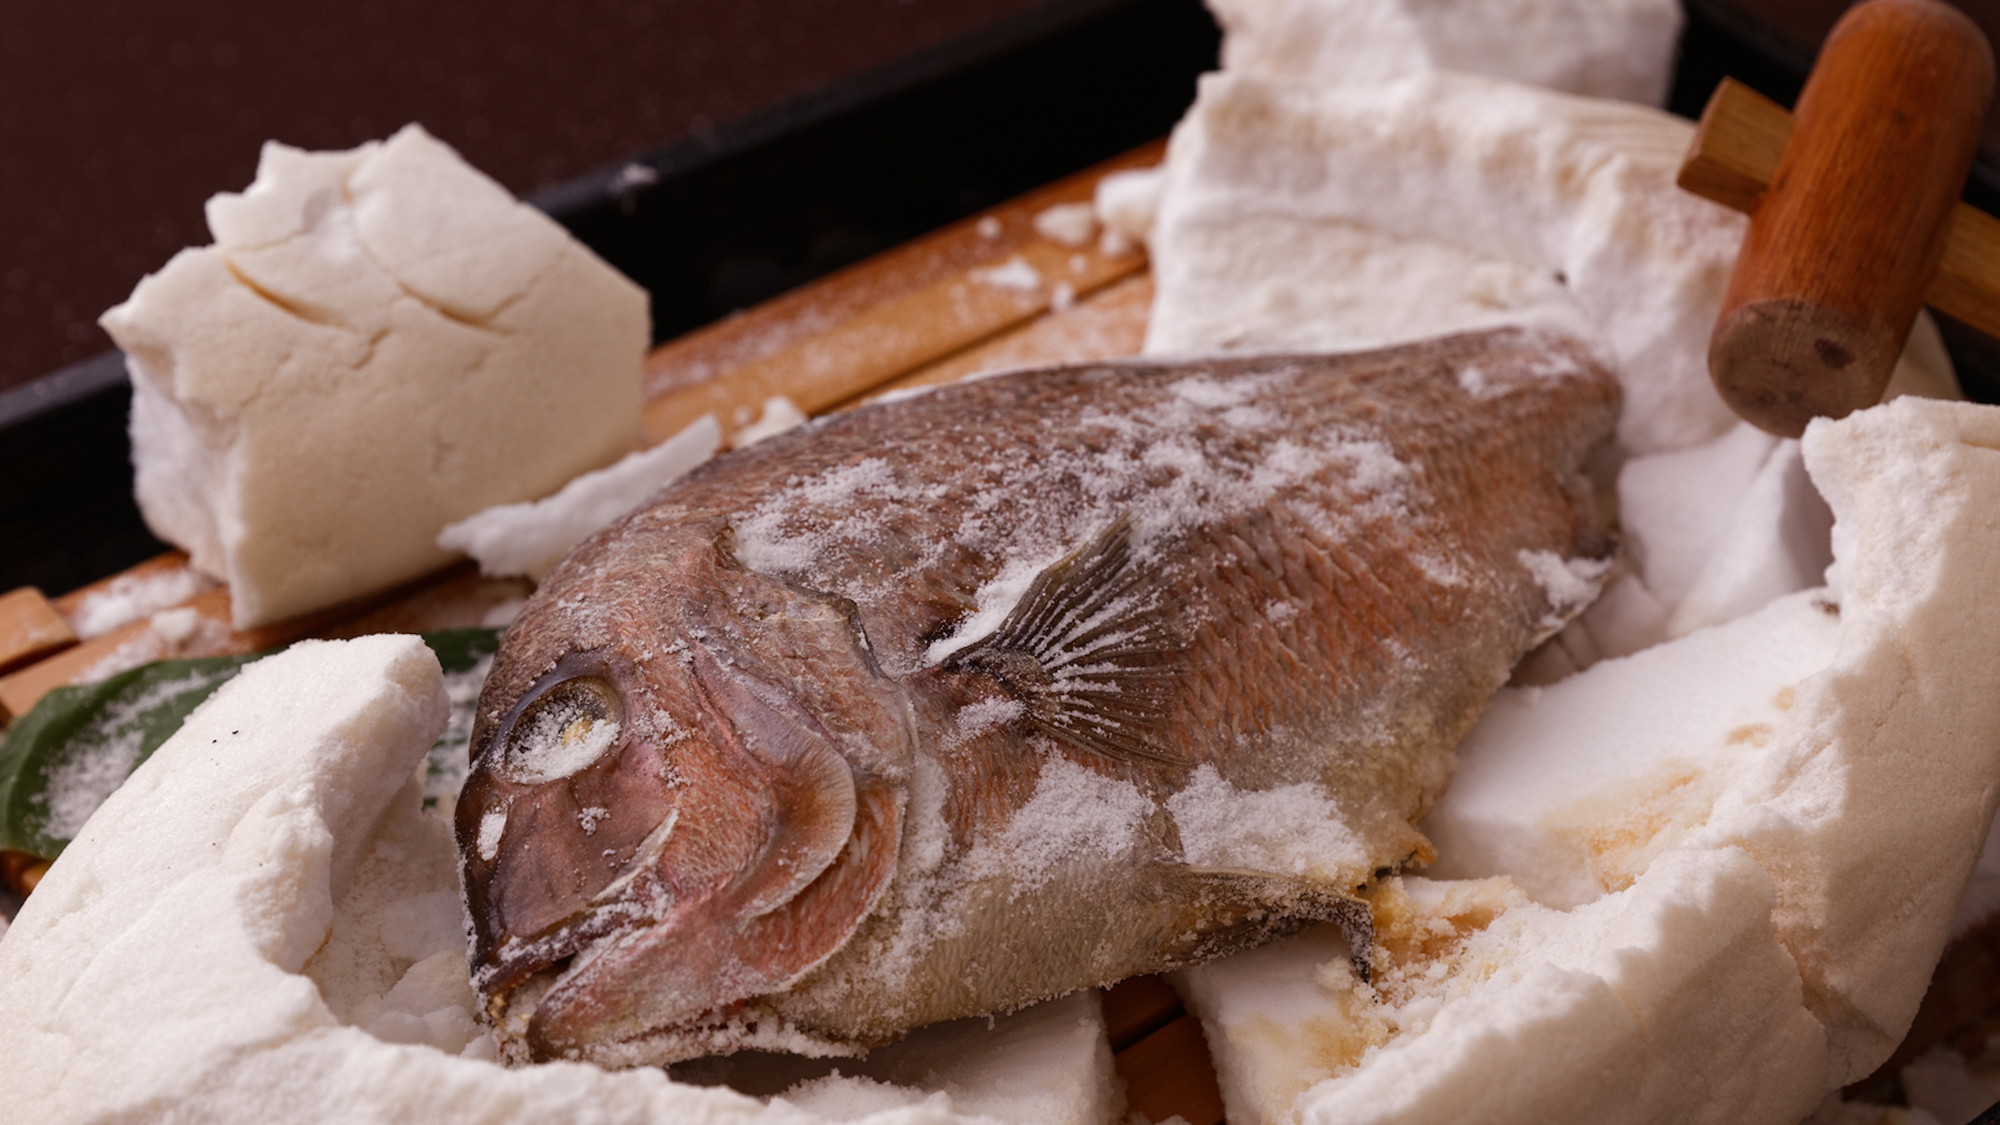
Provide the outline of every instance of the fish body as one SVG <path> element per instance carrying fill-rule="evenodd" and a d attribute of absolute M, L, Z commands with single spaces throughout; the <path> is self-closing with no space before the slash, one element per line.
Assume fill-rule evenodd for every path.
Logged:
<path fill-rule="evenodd" d="M 1617 415 L 1616 384 L 1574 340 L 1503 329 L 1362 354 L 1085 366 L 998 375 L 826 419 L 713 461 L 579 548 L 544 582 L 508 633 L 479 702 L 472 769 L 456 812 L 478 987 L 510 1057 L 650 1065 L 746 1047 L 849 1054 L 924 1023 L 995 1011 L 1241 949 L 1310 918 L 1366 922 L 1358 897 L 1380 873 L 1429 856 L 1415 823 L 1447 781 L 1453 747 L 1520 656 L 1587 601 L 1614 543 L 1580 470 Z"/>

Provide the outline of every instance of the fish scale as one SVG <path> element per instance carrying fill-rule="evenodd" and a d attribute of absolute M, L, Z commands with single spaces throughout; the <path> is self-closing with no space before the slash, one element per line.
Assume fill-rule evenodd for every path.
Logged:
<path fill-rule="evenodd" d="M 583 545 L 550 575 L 507 635 L 484 690 L 458 822 L 479 989 L 509 1057 L 650 1064 L 749 1047 L 850 1054 L 924 1023 L 991 1012 L 1240 949 L 1312 919 L 1341 921 L 1365 944 L 1367 886 L 1430 850 L 1413 825 L 1446 782 L 1454 745 L 1520 656 L 1576 606 L 1556 604 L 1528 557 L 1598 560 L 1613 548 L 1581 467 L 1615 422 L 1617 386 L 1578 341 L 1511 328 L 1347 356 L 1279 356 L 1048 369 L 995 376 L 836 416 L 715 460 Z M 547 708 L 608 699 L 617 742 L 564 778 L 509 776 L 503 764 Z"/>

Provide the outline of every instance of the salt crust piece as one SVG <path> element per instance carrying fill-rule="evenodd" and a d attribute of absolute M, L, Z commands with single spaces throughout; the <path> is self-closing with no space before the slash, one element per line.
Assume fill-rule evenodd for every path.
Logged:
<path fill-rule="evenodd" d="M 1628 887 L 1654 856 L 1703 821 L 1724 780 L 1766 753 L 1784 719 L 1795 685 L 1832 662 L 1839 637 L 1839 622 L 1824 591 L 1806 591 L 1775 602 L 1751 616 L 1613 661 L 1544 688 L 1503 689 L 1460 747 L 1460 768 L 1424 823 L 1440 857 L 1426 874 L 1451 878 L 1509 877 L 1545 905 L 1568 908 Z"/>
<path fill-rule="evenodd" d="M 416 637 L 378 636 L 343 642 L 307 642 L 253 665 L 220 690 L 106 803 L 43 880 L 0 945 L 0 1058 L 11 1060 L 8 1105 L 31 1108 L 36 1121 L 259 1122 L 331 1114 L 350 1122 L 819 1122 L 827 1118 L 798 1106 L 672 1083 L 659 1071 L 608 1072 L 570 1062 L 508 1070 L 490 1061 L 490 1042 L 474 1037 L 449 830 L 422 811 L 412 776 L 448 717 L 443 679 L 432 654 Z M 1009 1027 L 930 1072 L 942 1091 L 848 1118 L 880 1125 L 984 1121 L 1103 1121 L 1108 1057 L 1101 1018 L 1074 1009 Z M 1035 1033 L 1057 1031 L 1062 1049 Z"/>
<path fill-rule="evenodd" d="M 1106 228 L 1106 237 L 1117 237 L 1131 243 L 1142 244 L 1148 241 L 1165 183 L 1164 166 L 1120 171 L 1104 177 L 1098 182 L 1093 199 L 1094 216 Z"/>
<path fill-rule="evenodd" d="M 576 477 L 555 494 L 539 500 L 495 506 L 444 527 L 437 536 L 439 548 L 471 555 L 489 577 L 521 576 L 539 580 L 576 544 L 644 502 L 656 491 L 712 457 L 721 443 L 721 429 L 713 416 L 706 415 L 650 450 L 633 453 L 605 468 Z"/>
<path fill-rule="evenodd" d="M 1531 703 L 1504 704 L 1468 744 L 1466 765 L 1438 816 L 1461 819 L 1520 794 L 1516 773 L 1475 764 L 1494 753 L 1568 775 L 1541 778 L 1576 802 L 1630 800 L 1634 782 L 1688 769 L 1687 799 L 1645 806 L 1565 859 L 1573 870 L 1614 853 L 1617 889 L 1565 910 L 1531 901 L 1504 878 L 1479 882 L 1398 881 L 1409 904 L 1398 927 L 1432 944 L 1391 1004 L 1360 992 L 1346 962 L 1321 934 L 1188 972 L 1186 990 L 1214 1045 L 1232 1121 L 1542 1120 L 1795 1122 L 1885 1058 L 1913 1018 L 1992 816 L 2000 775 L 2000 700 L 1966 681 L 2000 628 L 2000 608 L 1984 595 L 2000 540 L 2000 409 L 1905 398 L 1807 431 L 1804 462 L 1834 511 L 1836 645 L 1829 651 L 1810 595 L 1783 601 L 1731 627 L 1697 632 L 1628 661 L 1604 662 Z M 1647 662 L 1675 669 L 1663 691 L 1687 710 L 1765 711 L 1766 732 L 1732 730 L 1718 749 L 1713 716 L 1680 721 L 1689 742 L 1648 728 L 1668 702 L 1635 698 Z M 1771 684 L 1812 659 L 1824 664 L 1764 704 Z M 1607 711 L 1622 694 L 1625 730 Z M 1587 767 L 1587 754 L 1625 760 Z"/>
<path fill-rule="evenodd" d="M 742 448 L 797 427 L 807 421 L 807 415 L 786 395 L 774 395 L 765 400 L 756 419 L 736 431 L 731 437 L 731 448 Z"/>
<path fill-rule="evenodd" d="M 1427 70 L 1448 70 L 1481 74 L 1578 94 L 1660 105 L 1666 100 L 1682 18 L 1679 5 L 1669 0 L 1261 0 L 1209 0 L 1226 33 L 1222 58 L 1226 70 L 1320 84 L 1375 85 Z"/>
<path fill-rule="evenodd" d="M 1710 387 L 1704 348 L 1745 226 L 1742 216 L 1680 191 L 1673 182 L 1693 125 L 1643 106 L 1572 96 L 1465 74 L 1429 72 L 1380 86 L 1320 88 L 1225 72 L 1203 78 L 1195 105 L 1172 135 L 1164 190 L 1150 245 L 1157 288 L 1146 351 L 1159 355 L 1237 351 L 1346 350 L 1507 323 L 1542 324 L 1594 339 L 1625 389 L 1625 408 L 1618 435 L 1625 452 L 1643 455 L 1712 441 L 1736 421 Z"/>
<path fill-rule="evenodd" d="M 250 189 L 210 199 L 207 215 L 216 245 L 182 251 L 100 321 L 127 355 L 135 387 L 132 426 L 138 502 L 152 530 L 188 550 L 196 567 L 229 583 L 238 628 L 294 615 L 428 572 L 452 558 L 434 539 L 442 526 L 494 504 L 532 499 L 629 451 L 639 431 L 641 361 L 649 339 L 646 293 L 420 129 L 410 125 L 390 139 L 345 152 L 312 153 L 268 143 Z"/>

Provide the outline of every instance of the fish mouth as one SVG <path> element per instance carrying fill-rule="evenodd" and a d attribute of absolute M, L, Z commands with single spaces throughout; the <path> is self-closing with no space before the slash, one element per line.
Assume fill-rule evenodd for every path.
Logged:
<path fill-rule="evenodd" d="M 570 976 L 579 963 L 588 963 L 604 944 L 634 930 L 659 924 L 672 913 L 672 893 L 658 880 L 658 865 L 679 821 L 679 811 L 674 809 L 646 840 L 624 870 L 596 894 L 583 910 L 528 938 L 509 936 L 488 953 L 475 968 L 472 982 L 479 994 L 488 998 L 488 1014 L 497 1027 L 508 1027 L 511 1013 L 532 1014 L 541 995 Z"/>

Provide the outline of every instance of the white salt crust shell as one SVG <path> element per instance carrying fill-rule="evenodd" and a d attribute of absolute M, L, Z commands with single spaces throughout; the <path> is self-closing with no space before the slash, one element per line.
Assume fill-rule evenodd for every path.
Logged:
<path fill-rule="evenodd" d="M 1715 439 L 1736 420 L 1709 385 L 1705 348 L 1745 226 L 1744 217 L 1679 190 L 1673 182 L 1693 125 L 1644 106 L 1568 95 L 1466 74 L 1434 72 L 1368 87 L 1329 86 L 1225 72 L 1203 78 L 1195 105 L 1174 131 L 1150 242 L 1157 291 L 1145 349 L 1158 357 L 1226 351 L 1349 350 L 1510 323 L 1544 325 L 1593 340 L 1626 393 L 1618 436 L 1625 452 L 1648 455 Z M 1915 370 L 1906 353 L 1898 384 L 1952 394 L 1950 376 Z M 1935 348 L 1928 327 L 1913 336 L 1912 349 Z"/>
<path fill-rule="evenodd" d="M 131 424 L 138 504 L 154 533 L 188 550 L 196 567 L 229 583 L 238 628 L 300 614 L 426 573 L 454 557 L 434 541 L 443 526 L 493 504 L 535 499 L 631 450 L 639 432 L 641 364 L 649 339 L 646 293 L 415 125 L 387 140 L 345 152 L 311 153 L 267 143 L 255 182 L 244 193 L 217 195 L 207 205 L 215 246 L 182 251 L 100 321 L 127 356 L 135 389 Z"/>
<path fill-rule="evenodd" d="M 656 1070 L 612 1072 L 572 1062 L 506 1069 L 473 1024 L 450 832 L 421 808 L 413 773 L 446 720 L 447 702 L 436 660 L 416 637 L 378 636 L 343 642 L 308 642 L 254 664 L 217 694 L 110 798 L 43 880 L 0 945 L 0 1059 L 9 1060 L 8 1105 L 34 1107 L 38 1122 L 251 1122 L 336 1119 L 346 1122 L 809 1122 L 848 1120 L 887 1125 L 1009 1120 L 1081 1124 L 1109 1119 L 1112 1081 L 1104 1027 L 1093 998 L 1082 995 L 969 1029 L 948 1026 L 889 1066 L 886 1077 L 923 1081 L 926 1090 L 864 1078 L 822 1078 L 768 1104 L 724 1089 L 678 1085 Z"/>
<path fill-rule="evenodd" d="M 1453 942 L 1398 1004 L 1357 1001 L 1336 939 L 1322 932 L 1185 974 L 1185 992 L 1205 1023 L 1233 1122 L 1626 1121 L 1792 1123 L 1885 1059 L 1912 1020 L 1986 835 L 2000 783 L 2000 700 L 1967 672 L 1988 667 L 2000 613 L 1990 589 L 2000 538 L 2000 408 L 1902 399 L 1834 423 L 1815 421 L 1802 444 L 1812 480 L 1834 510 L 1835 576 L 1830 588 L 1781 599 L 1751 616 L 1595 666 L 1551 687 L 1504 697 L 1464 744 L 1465 771 L 1431 817 L 1447 875 L 1500 877 L 1483 883 L 1408 880 L 1412 926 Z"/>
<path fill-rule="evenodd" d="M 1683 14 L 1675 0 L 1479 0 L 1474 4 L 1415 0 L 1208 0 L 1225 31 L 1224 70 L 1331 85 L 1377 85 L 1423 71 L 1446 70 L 1485 75 L 1582 95 L 1659 105 L 1666 99 Z"/>

